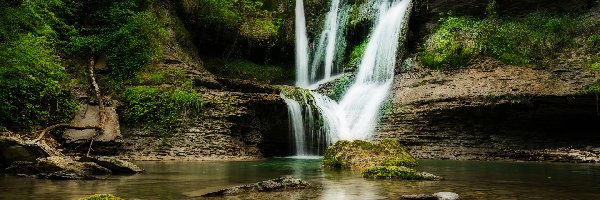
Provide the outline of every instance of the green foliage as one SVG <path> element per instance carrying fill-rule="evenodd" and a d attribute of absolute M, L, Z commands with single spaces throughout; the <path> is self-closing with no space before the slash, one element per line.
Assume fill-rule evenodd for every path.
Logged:
<path fill-rule="evenodd" d="M 111 194 L 96 194 L 83 198 L 79 199 L 81 200 L 122 200 L 122 198 L 120 198 Z"/>
<path fill-rule="evenodd" d="M 407 152 L 405 147 L 396 140 L 388 139 L 384 139 L 378 143 L 374 143 L 360 140 L 348 141 L 342 140 L 337 142 L 332 146 L 328 147 L 322 159 L 322 165 L 326 167 L 335 168 L 355 168 L 360 169 L 368 167 L 384 165 L 385 166 L 417 166 L 418 162 L 411 154 Z"/>
<path fill-rule="evenodd" d="M 201 111 L 202 107 L 202 97 L 196 92 L 181 91 L 177 90 L 173 91 L 165 91 L 157 88 L 146 86 L 138 86 L 126 89 L 122 97 L 123 105 L 121 115 L 124 122 L 135 126 L 139 126 L 143 128 L 147 131 L 157 133 L 164 136 L 168 131 L 176 126 L 178 117 L 184 117 L 184 115 L 192 114 Z"/>
<path fill-rule="evenodd" d="M 395 178 L 407 180 L 412 180 L 421 178 L 422 177 L 418 175 L 416 170 L 405 167 L 400 166 L 376 166 L 372 167 L 369 167 L 362 170 L 362 176 L 368 178 Z"/>
<path fill-rule="evenodd" d="M 583 24 L 578 22 L 575 18 L 566 16 L 560 17 L 543 14 L 536 14 L 523 18 L 510 18 L 500 19 L 492 18 L 480 19 L 465 17 L 446 17 L 441 19 L 438 27 L 434 33 L 427 37 L 426 41 L 418 55 L 423 64 L 436 69 L 461 67 L 467 64 L 472 59 L 478 56 L 490 56 L 498 59 L 508 64 L 523 65 L 551 60 L 555 54 L 565 47 L 573 43 L 573 36 Z"/>
<path fill-rule="evenodd" d="M 72 115 L 77 109 L 77 104 L 74 97 L 69 90 L 59 83 L 66 77 L 59 58 L 55 54 L 50 42 L 47 41 L 45 37 L 32 34 L 26 34 L 17 40 L 0 45 L 0 121 L 5 125 L 10 127 L 31 129 L 38 125 L 45 125 L 68 122 Z"/>
<path fill-rule="evenodd" d="M 250 49 L 255 48 L 259 51 L 264 51 L 274 46 L 281 37 L 280 31 L 283 26 L 284 21 L 281 16 L 275 16 L 274 13 L 266 9 L 273 9 L 273 0 L 205 0 L 201 1 L 193 0 L 182 0 L 180 5 L 186 15 L 186 21 L 194 32 L 194 36 L 198 46 L 198 50 L 206 54 L 228 58 L 244 55 L 257 56 L 258 52 L 248 52 L 238 51 L 240 47 Z M 258 60 L 263 58 L 254 57 Z M 268 61 L 268 56 L 264 61 Z"/>
<path fill-rule="evenodd" d="M 586 43 L 590 49 L 596 48 L 597 51 L 597 48 L 600 48 L 600 35 L 596 34 L 592 34 L 594 35 L 591 35 L 587 38 Z"/>
<path fill-rule="evenodd" d="M 99 18 L 92 24 L 101 27 L 80 27 L 81 33 L 76 32 L 72 34 L 69 51 L 72 54 L 83 56 L 92 49 L 96 52 L 103 52 L 107 54 L 107 66 L 111 72 L 111 77 L 117 80 L 125 80 L 133 77 L 142 69 L 150 64 L 153 60 L 161 55 L 160 43 L 166 36 L 166 32 L 161 23 L 153 13 L 149 11 L 144 11 L 145 1 L 127 0 L 101 4 L 99 10 L 91 15 Z"/>
<path fill-rule="evenodd" d="M 293 72 L 290 71 L 278 66 L 266 65 L 260 65 L 247 60 L 240 60 L 236 59 L 232 60 L 214 59 L 206 61 L 206 66 L 208 70 L 217 75 L 229 78 L 233 78 L 250 80 L 254 80 L 267 83 L 280 83 L 289 80 L 293 79 Z"/>

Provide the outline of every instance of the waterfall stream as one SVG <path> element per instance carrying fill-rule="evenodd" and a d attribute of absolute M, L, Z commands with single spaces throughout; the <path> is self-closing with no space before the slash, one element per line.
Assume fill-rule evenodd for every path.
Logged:
<path fill-rule="evenodd" d="M 303 2 L 298 0 L 296 6 L 296 40 L 297 86 L 307 90 L 299 95 L 282 95 L 288 105 L 292 131 L 294 135 L 297 155 L 318 155 L 323 153 L 325 147 L 338 140 L 370 139 L 373 133 L 380 114 L 379 111 L 384 101 L 388 98 L 393 81 L 399 45 L 405 40 L 407 25 L 411 7 L 411 0 L 385 1 L 374 2 L 377 13 L 373 30 L 369 37 L 368 43 L 356 75 L 356 80 L 352 83 L 339 102 L 335 102 L 328 97 L 311 90 L 318 87 L 310 84 L 320 83 L 331 80 L 334 72 L 333 67 L 336 63 L 335 54 L 341 49 L 345 49 L 345 42 L 338 41 L 347 19 L 347 10 L 340 13 L 340 7 L 347 8 L 345 4 L 341 5 L 339 0 L 332 1 L 332 7 L 327 15 L 323 31 L 310 69 L 308 67 L 308 45 L 303 8 Z M 318 78 L 316 74 L 321 66 L 324 66 L 323 76 Z"/>

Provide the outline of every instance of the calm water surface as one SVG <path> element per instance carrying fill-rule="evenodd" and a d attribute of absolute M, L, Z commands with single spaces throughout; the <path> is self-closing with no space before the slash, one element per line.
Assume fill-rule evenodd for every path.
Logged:
<path fill-rule="evenodd" d="M 90 181 L 51 181 L 0 175 L 0 199 L 77 199 L 95 193 L 111 193 L 127 199 L 200 199 L 200 195 L 225 187 L 256 182 L 286 175 L 298 177 L 311 182 L 316 188 L 297 192 L 275 193 L 264 193 L 259 196 L 238 196 L 231 199 L 246 199 L 250 198 L 263 199 L 395 199 L 402 194 L 431 193 L 442 191 L 451 191 L 460 194 L 463 199 L 600 199 L 600 165 L 520 162 L 443 161 L 423 160 L 420 169 L 445 177 L 445 181 L 420 181 L 369 180 L 361 178 L 359 173 L 321 169 L 319 165 L 320 160 L 314 159 L 305 160 L 280 158 L 260 161 L 236 162 L 137 162 L 141 167 L 147 170 L 148 174 L 129 176 L 110 176 L 108 180 Z"/>

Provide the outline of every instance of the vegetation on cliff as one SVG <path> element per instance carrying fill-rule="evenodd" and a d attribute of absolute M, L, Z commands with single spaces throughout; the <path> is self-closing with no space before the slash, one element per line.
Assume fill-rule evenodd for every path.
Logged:
<path fill-rule="evenodd" d="M 124 123 L 137 127 L 141 127 L 148 132 L 157 133 L 163 136 L 174 128 L 178 119 L 186 117 L 191 114 L 200 112 L 203 105 L 202 96 L 194 91 L 184 91 L 178 90 L 168 91 L 159 88 L 146 86 L 138 86 L 126 89 L 122 97 L 123 104 L 122 117 Z"/>
<path fill-rule="evenodd" d="M 480 19 L 472 17 L 460 17 L 448 16 L 441 19 L 435 31 L 428 36 L 419 53 L 419 59 L 427 66 L 438 69 L 445 68 L 453 68 L 464 66 L 476 57 L 489 56 L 500 60 L 505 63 L 515 65 L 523 65 L 547 62 L 554 60 L 558 54 L 569 48 L 574 48 L 581 45 L 577 38 L 585 38 L 589 36 L 591 38 L 587 45 L 594 45 L 592 33 L 600 26 L 600 22 L 596 19 L 586 19 L 581 17 L 559 16 L 548 14 L 535 14 L 522 18 L 488 18 Z"/>

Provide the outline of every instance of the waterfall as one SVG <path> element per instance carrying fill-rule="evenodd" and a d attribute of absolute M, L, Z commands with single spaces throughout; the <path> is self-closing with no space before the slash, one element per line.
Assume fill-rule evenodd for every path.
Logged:
<path fill-rule="evenodd" d="M 403 0 L 395 4 L 384 0 L 379 5 L 379 14 L 376 25 L 369 39 L 364 55 L 362 56 L 356 80 L 350 87 L 341 100 L 337 111 L 338 115 L 343 121 L 344 126 L 338 134 L 338 138 L 347 140 L 358 139 L 369 139 L 374 131 L 378 118 L 381 105 L 386 99 L 392 86 L 394 75 L 394 71 L 396 64 L 399 41 L 404 41 L 405 37 L 404 31 L 406 30 L 407 26 L 409 10 L 411 4 L 411 0 Z"/>
<path fill-rule="evenodd" d="M 380 108 L 389 95 L 393 81 L 399 45 L 405 40 L 405 34 L 411 6 L 411 0 L 402 0 L 398 1 L 374 1 L 377 12 L 374 22 L 375 26 L 371 34 L 354 81 L 338 103 L 323 95 L 311 90 L 294 95 L 282 95 L 288 105 L 292 130 L 294 134 L 297 155 L 319 155 L 324 147 L 340 139 L 350 140 L 359 139 L 370 139 L 374 131 L 379 115 Z M 308 52 L 306 31 L 305 22 L 303 8 L 298 8 L 303 5 L 302 0 L 297 0 L 296 8 L 297 70 L 297 86 L 304 88 L 317 88 L 309 84 L 320 83 L 330 80 L 336 71 L 336 52 L 345 48 L 345 42 L 339 40 L 347 19 L 347 6 L 341 6 L 339 0 L 333 0 L 330 10 L 326 17 L 323 31 L 313 58 L 311 68 L 308 68 Z M 322 77 L 318 76 L 318 72 L 322 64 L 324 64 Z"/>
<path fill-rule="evenodd" d="M 327 145 L 331 144 L 331 139 L 327 133 L 336 132 L 335 127 L 319 125 L 331 120 L 333 115 L 328 111 L 316 106 L 319 102 L 332 101 L 327 97 L 306 89 L 297 89 L 286 92 L 282 92 L 281 96 L 287 104 L 288 110 L 288 114 L 290 121 L 290 131 L 293 135 L 296 156 L 304 157 L 323 154 Z"/>
<path fill-rule="evenodd" d="M 330 5 L 330 9 L 325 18 L 322 30 L 319 36 L 317 45 L 312 56 L 312 62 L 309 69 L 309 42 L 306 30 L 306 23 L 304 9 L 304 5 L 302 0 L 296 0 L 295 15 L 296 61 L 296 86 L 300 87 L 307 88 L 323 79 L 329 79 L 337 73 L 339 73 L 339 63 L 337 60 L 343 55 L 339 52 L 344 52 L 346 44 L 343 32 L 346 26 L 350 7 L 340 0 L 333 0 Z"/>
<path fill-rule="evenodd" d="M 303 0 L 296 0 L 295 17 L 295 28 L 296 50 L 296 85 L 300 87 L 307 87 L 310 83 L 308 73 L 308 40 L 306 30 L 306 24 L 305 20 Z"/>

